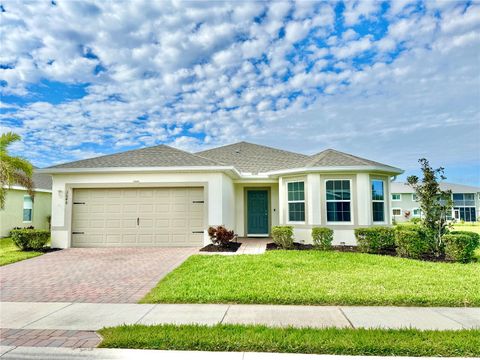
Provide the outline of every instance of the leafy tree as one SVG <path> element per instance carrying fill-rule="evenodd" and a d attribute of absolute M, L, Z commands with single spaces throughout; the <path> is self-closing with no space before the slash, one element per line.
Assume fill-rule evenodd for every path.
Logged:
<path fill-rule="evenodd" d="M 421 180 L 416 176 L 412 175 L 407 178 L 407 182 L 414 190 L 420 205 L 422 216 L 422 225 L 430 236 L 435 240 L 435 248 L 436 256 L 440 256 L 443 252 L 444 246 L 442 236 L 448 232 L 447 216 L 451 211 L 453 204 L 450 190 L 446 191 L 441 190 L 439 184 L 439 180 L 445 180 L 444 171 L 443 167 L 435 169 L 431 167 L 427 159 L 423 158 L 419 160 L 423 176 Z"/>
<path fill-rule="evenodd" d="M 19 185 L 25 187 L 30 195 L 33 197 L 33 180 L 32 182 L 33 167 L 28 161 L 22 158 L 9 155 L 8 151 L 8 147 L 13 143 L 22 139 L 19 135 L 12 132 L 8 132 L 0 135 L 0 208 L 3 209 L 5 205 L 6 191 L 13 185 Z"/>

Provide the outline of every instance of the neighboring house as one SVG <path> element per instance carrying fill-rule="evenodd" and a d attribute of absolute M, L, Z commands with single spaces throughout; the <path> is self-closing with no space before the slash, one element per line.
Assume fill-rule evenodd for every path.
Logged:
<path fill-rule="evenodd" d="M 442 182 L 439 187 L 443 190 L 452 190 L 453 207 L 451 217 L 460 221 L 472 222 L 477 221 L 480 217 L 480 187 L 476 187 L 458 184 Z M 420 205 L 416 198 L 414 191 L 408 184 L 397 182 L 391 182 L 391 215 L 394 220 L 398 222 L 403 222 L 411 220 L 413 218 L 421 216 Z"/>
<path fill-rule="evenodd" d="M 8 189 L 6 193 L 6 200 L 4 210 L 0 209 L 0 237 L 7 237 L 11 229 L 15 227 L 26 227 L 33 226 L 38 229 L 49 229 L 49 218 L 51 214 L 51 191 L 52 183 L 51 176 L 46 174 L 40 174 L 36 173 L 33 175 L 34 189 L 34 199 L 29 195 L 26 189 L 20 186 L 13 186 Z"/>
<path fill-rule="evenodd" d="M 53 175 L 52 219 L 52 246 L 62 248 L 72 247 L 167 246 L 200 246 L 209 242 L 206 231 L 209 225 L 223 224 L 241 236 L 261 237 L 269 235 L 272 226 L 282 224 L 294 225 L 296 241 L 310 242 L 312 226 L 328 226 L 334 230 L 334 243 L 355 244 L 354 229 L 378 224 L 391 225 L 390 192 L 390 178 L 402 173 L 400 169 L 333 150 L 327 150 L 311 156 L 244 142 L 240 142 L 194 154 L 163 145 L 62 164 L 41 171 Z"/>

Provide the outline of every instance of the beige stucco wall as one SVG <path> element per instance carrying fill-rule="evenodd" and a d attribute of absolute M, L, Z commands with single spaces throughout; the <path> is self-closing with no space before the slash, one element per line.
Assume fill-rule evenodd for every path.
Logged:
<path fill-rule="evenodd" d="M 389 200 L 390 196 L 390 177 L 382 174 L 356 173 L 333 173 L 329 174 L 321 173 L 310 173 L 305 175 L 288 176 L 280 177 L 279 182 L 280 214 L 280 225 L 294 225 L 295 240 L 300 242 L 311 243 L 311 231 L 312 227 L 319 226 L 331 228 L 334 232 L 334 244 L 356 245 L 354 233 L 354 228 L 376 225 L 391 225 Z M 326 181 L 335 179 L 350 180 L 351 188 L 351 214 L 352 222 L 344 223 L 339 222 L 333 223 L 328 222 L 326 218 Z M 289 223 L 287 213 L 287 182 L 296 180 L 305 181 L 305 222 L 301 223 Z M 385 190 L 384 215 L 385 221 L 382 223 L 373 223 L 371 192 L 371 181 L 375 179 L 384 180 Z"/>
<path fill-rule="evenodd" d="M 235 184 L 235 190 L 235 232 L 242 237 L 247 235 L 247 226 L 246 221 L 247 217 L 246 210 L 246 191 L 249 190 L 264 189 L 269 191 L 269 221 L 270 227 L 279 225 L 279 200 L 278 198 L 279 192 L 277 183 L 269 182 L 271 183 L 261 182 L 256 183 L 250 182 L 240 182 Z"/>
<path fill-rule="evenodd" d="M 113 173 L 57 174 L 52 176 L 52 247 L 67 248 L 71 246 L 72 193 L 74 188 L 105 188 L 128 187 L 164 187 L 187 186 L 204 186 L 205 216 L 205 226 L 204 243 L 210 243 L 206 231 L 209 225 L 217 225 L 224 224 L 232 228 L 235 226 L 233 212 L 234 205 L 231 203 L 234 193 L 232 181 L 221 173 L 177 173 Z"/>
<path fill-rule="evenodd" d="M 53 175 L 52 212 L 52 246 L 62 248 L 71 247 L 72 188 L 150 187 L 173 186 L 204 186 L 205 212 L 205 226 L 204 243 L 210 243 L 206 231 L 209 225 L 224 225 L 234 230 L 240 236 L 246 236 L 246 189 L 268 189 L 270 198 L 270 226 L 281 225 L 294 225 L 296 241 L 311 243 L 311 228 L 315 226 L 325 226 L 334 230 L 334 244 L 355 244 L 354 228 L 376 225 L 391 225 L 390 190 L 390 177 L 383 174 L 357 173 L 311 173 L 268 180 L 233 180 L 225 174 L 217 172 L 205 173 L 150 173 L 103 173 Z M 348 179 L 351 183 L 351 201 L 352 221 L 348 223 L 328 223 L 326 219 L 326 182 L 330 179 Z M 289 224 L 287 220 L 287 198 L 286 183 L 292 180 L 301 180 L 305 182 L 305 222 L 301 223 Z M 374 224 L 372 217 L 371 184 L 372 179 L 380 179 L 385 181 L 385 222 L 381 224 Z"/>
<path fill-rule="evenodd" d="M 24 227 L 33 225 L 36 229 L 48 229 L 48 222 L 47 218 L 51 213 L 51 194 L 47 192 L 36 192 L 34 196 L 32 222 L 23 222 L 23 203 L 24 195 L 28 195 L 27 191 L 22 190 L 8 189 L 6 196 L 6 204 L 3 210 L 0 209 L 0 237 L 4 237 L 8 236 L 11 229 L 15 227 Z"/>

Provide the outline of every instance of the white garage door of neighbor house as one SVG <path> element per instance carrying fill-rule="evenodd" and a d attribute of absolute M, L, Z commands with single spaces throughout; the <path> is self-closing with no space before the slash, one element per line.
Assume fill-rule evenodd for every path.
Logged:
<path fill-rule="evenodd" d="M 73 194 L 72 241 L 72 247 L 122 247 L 201 246 L 203 242 L 204 207 L 203 188 L 179 188 L 132 188 L 110 189 L 74 189 Z"/>

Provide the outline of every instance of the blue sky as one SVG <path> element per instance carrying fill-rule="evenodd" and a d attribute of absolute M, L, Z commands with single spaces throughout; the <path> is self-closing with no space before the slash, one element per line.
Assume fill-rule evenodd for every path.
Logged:
<path fill-rule="evenodd" d="M 417 158 L 427 157 L 434 166 L 445 166 L 448 181 L 480 186 L 480 3 L 469 1 L 418 1 L 274 2 L 61 1 L 0 1 L 0 86 L 1 96 L 0 111 L 1 131 L 16 131 L 24 138 L 11 149 L 41 167 L 58 163 L 162 143 L 193 151 L 244 140 L 309 154 L 332 148 L 403 168 L 407 174 L 417 173 Z"/>

